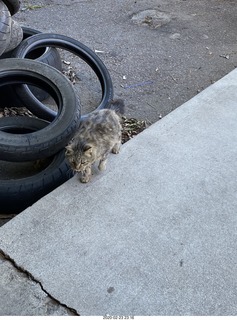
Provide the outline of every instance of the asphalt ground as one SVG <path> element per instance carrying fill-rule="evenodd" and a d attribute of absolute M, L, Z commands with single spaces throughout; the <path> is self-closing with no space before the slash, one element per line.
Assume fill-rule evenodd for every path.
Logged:
<path fill-rule="evenodd" d="M 21 24 L 41 31 L 66 35 L 78 40 L 97 52 L 109 71 L 113 80 L 115 97 L 123 98 L 127 106 L 126 116 L 145 120 L 149 123 L 154 123 L 210 85 L 234 69 L 237 65 L 237 25 L 236 21 L 237 11 L 236 1 L 232 0 L 161 0 L 121 0 L 117 1 L 111 0 L 98 1 L 94 0 L 21 0 L 21 10 L 13 17 Z M 100 87 L 93 72 L 78 58 L 62 52 L 62 59 L 69 61 L 77 76 L 75 87 L 81 98 L 83 113 L 93 110 L 98 104 L 100 100 Z"/>

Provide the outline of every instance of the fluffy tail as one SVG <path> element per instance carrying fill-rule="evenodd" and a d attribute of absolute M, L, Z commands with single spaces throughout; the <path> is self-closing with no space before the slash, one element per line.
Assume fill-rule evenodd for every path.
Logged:
<path fill-rule="evenodd" d="M 107 108 L 113 110 L 119 115 L 123 115 L 125 111 L 125 105 L 123 100 L 121 99 L 115 99 L 117 100 L 112 100 L 108 106 Z"/>

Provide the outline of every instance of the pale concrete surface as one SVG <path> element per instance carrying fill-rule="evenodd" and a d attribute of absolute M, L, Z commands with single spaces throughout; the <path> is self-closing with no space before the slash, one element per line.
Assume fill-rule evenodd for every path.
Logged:
<path fill-rule="evenodd" d="M 49 297 L 46 292 L 43 291 L 39 284 L 33 281 L 25 274 L 16 269 L 15 267 L 0 254 L 0 272 L 1 276 L 0 285 L 0 316 L 36 316 L 45 315 L 64 316 L 73 315 L 72 312 Z"/>
<path fill-rule="evenodd" d="M 45 289 L 54 298 L 83 315 L 237 315 L 237 249 L 237 178 L 237 128 L 236 124 L 237 108 L 237 69 L 125 144 L 119 155 L 111 155 L 107 171 L 101 174 L 96 171 L 92 182 L 85 185 L 80 183 L 76 176 L 4 225 L 0 230 L 0 249 L 14 260 L 15 264 L 28 271 Z"/>

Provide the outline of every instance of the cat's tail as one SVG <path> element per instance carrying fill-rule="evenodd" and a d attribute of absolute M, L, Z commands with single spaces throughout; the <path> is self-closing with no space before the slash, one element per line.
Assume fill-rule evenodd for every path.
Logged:
<path fill-rule="evenodd" d="M 125 112 L 125 107 L 124 100 L 120 99 L 115 99 L 117 100 L 112 100 L 108 106 L 107 108 L 111 110 L 114 110 L 118 115 L 122 116 Z"/>

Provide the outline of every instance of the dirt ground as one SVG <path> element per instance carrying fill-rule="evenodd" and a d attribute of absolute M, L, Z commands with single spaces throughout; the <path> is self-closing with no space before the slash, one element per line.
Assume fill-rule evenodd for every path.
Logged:
<path fill-rule="evenodd" d="M 237 64 L 237 24 L 236 20 L 237 12 L 236 0 L 121 0 L 117 1 L 111 0 L 21 0 L 21 9 L 14 17 L 21 24 L 44 32 L 57 33 L 66 35 L 75 38 L 97 52 L 109 70 L 114 84 L 114 96 L 125 99 L 127 107 L 126 115 L 154 123 L 235 68 Z M 76 57 L 70 57 L 64 52 L 62 58 L 71 60 L 79 78 L 74 87 L 79 93 L 84 113 L 93 110 L 100 100 L 100 87 L 93 73 Z"/>

